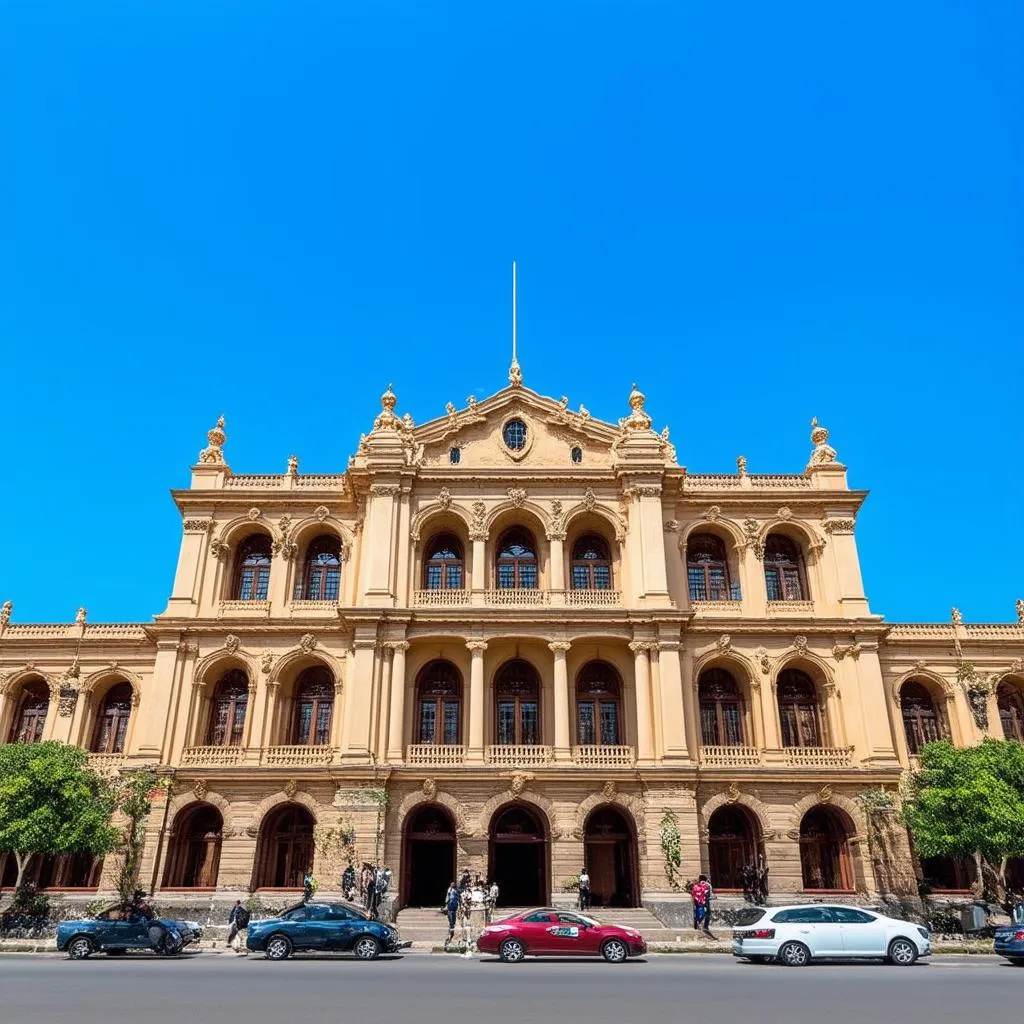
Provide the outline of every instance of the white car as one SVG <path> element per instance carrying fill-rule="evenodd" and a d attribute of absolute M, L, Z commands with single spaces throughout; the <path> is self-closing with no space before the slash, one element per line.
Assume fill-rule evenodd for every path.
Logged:
<path fill-rule="evenodd" d="M 930 933 L 927 928 L 910 922 L 888 917 L 874 911 L 852 906 L 813 904 L 751 909 L 733 929 L 733 955 L 754 962 L 776 961 L 787 966 L 803 966 L 817 958 L 878 958 L 900 966 L 911 966 L 919 957 L 931 955 Z"/>

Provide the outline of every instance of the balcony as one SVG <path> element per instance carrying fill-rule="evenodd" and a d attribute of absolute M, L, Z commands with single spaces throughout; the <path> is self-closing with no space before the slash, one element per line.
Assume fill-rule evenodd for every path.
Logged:
<path fill-rule="evenodd" d="M 464 745 L 418 744 L 413 744 L 407 748 L 405 760 L 407 765 L 428 766 L 448 766 L 461 765 L 465 759 L 466 749 Z"/>
<path fill-rule="evenodd" d="M 549 592 L 536 589 L 510 589 L 493 589 L 484 591 L 484 603 L 489 606 L 512 607 L 533 607 L 549 605 Z"/>
<path fill-rule="evenodd" d="M 759 766 L 762 762 L 762 755 L 760 750 L 756 747 L 741 745 L 706 745 L 701 747 L 700 756 L 700 763 L 707 766 L 744 767 Z"/>
<path fill-rule="evenodd" d="M 422 589 L 413 591 L 413 606 L 418 607 L 453 607 L 470 605 L 470 591 L 461 589 Z"/>
<path fill-rule="evenodd" d="M 624 745 L 581 745 L 572 748 L 572 759 L 575 764 L 590 767 L 632 767 L 635 763 L 635 751 L 633 747 Z"/>
<path fill-rule="evenodd" d="M 550 746 L 534 745 L 495 745 L 487 746 L 486 753 L 486 762 L 491 765 L 510 767 L 544 766 L 553 763 L 553 750 Z"/>
<path fill-rule="evenodd" d="M 302 617 L 333 618 L 338 615 L 339 601 L 294 599 L 290 602 L 289 609 L 291 617 Z"/>
<path fill-rule="evenodd" d="M 693 600 L 692 605 L 694 612 L 703 615 L 726 615 L 739 616 L 742 609 L 742 602 L 738 600 Z"/>
<path fill-rule="evenodd" d="M 565 604 L 574 607 L 605 607 L 622 606 L 622 596 L 621 591 L 613 590 L 587 589 L 570 590 L 565 593 Z"/>
<path fill-rule="evenodd" d="M 270 600 L 220 600 L 218 607 L 218 618 L 269 618 L 271 607 Z"/>
<path fill-rule="evenodd" d="M 294 766 L 323 765 L 330 764 L 334 761 L 338 748 L 326 745 L 282 745 L 263 748 L 261 752 L 260 764 L 267 766 Z"/>
<path fill-rule="evenodd" d="M 766 612 L 769 617 L 776 617 L 790 615 L 804 617 L 813 615 L 814 605 L 812 601 L 796 600 L 768 600 L 766 607 Z"/>
<path fill-rule="evenodd" d="M 126 755 L 122 753 L 89 753 L 87 761 L 87 767 L 98 774 L 105 775 L 116 774 L 125 765 Z"/>
<path fill-rule="evenodd" d="M 852 767 L 853 759 L 853 748 L 795 747 L 788 747 L 783 749 L 784 762 L 787 766 L 796 767 L 825 768 L 847 768 Z"/>
<path fill-rule="evenodd" d="M 246 749 L 240 746 L 198 746 L 183 749 L 181 765 L 187 767 L 215 767 L 239 765 L 244 761 Z"/>

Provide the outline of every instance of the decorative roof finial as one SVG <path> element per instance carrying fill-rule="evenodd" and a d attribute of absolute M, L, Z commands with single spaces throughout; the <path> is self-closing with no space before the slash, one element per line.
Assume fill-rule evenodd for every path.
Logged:
<path fill-rule="evenodd" d="M 0 607 L 0 635 L 2 635 L 9 623 L 13 609 L 13 602 L 7 599 Z"/>
<path fill-rule="evenodd" d="M 747 458 L 741 454 L 736 461 L 739 476 L 743 477 L 747 475 Z"/>
<path fill-rule="evenodd" d="M 1017 599 L 1015 604 L 1018 624 L 1024 626 L 1024 599 Z M 7 602 L 8 607 L 11 602 Z"/>
<path fill-rule="evenodd" d="M 79 625 L 83 625 L 86 623 L 87 613 L 87 609 L 84 607 L 79 607 L 76 613 L 75 620 L 75 624 Z"/>
<path fill-rule="evenodd" d="M 208 446 L 200 452 L 199 459 L 200 464 L 224 464 L 223 446 L 226 440 L 226 434 L 224 430 L 225 418 L 222 414 L 218 419 L 215 427 L 207 432 Z"/>
<path fill-rule="evenodd" d="M 954 626 L 962 626 L 963 622 L 962 612 L 958 608 L 954 607 L 951 610 L 951 621 Z"/>
<path fill-rule="evenodd" d="M 374 423 L 374 431 L 383 430 L 396 431 L 400 429 L 400 421 L 394 412 L 397 402 L 397 398 L 390 383 L 381 397 L 382 412 L 377 417 Z"/>
<path fill-rule="evenodd" d="M 812 428 L 810 438 L 814 445 L 808 465 L 808 469 L 818 465 L 837 463 L 837 455 L 835 449 L 828 445 L 829 431 L 824 427 L 820 425 L 816 417 L 813 417 L 811 423 Z"/>
<path fill-rule="evenodd" d="M 512 360 L 509 371 L 509 384 L 513 387 L 522 387 L 522 372 L 517 357 L 517 273 L 516 262 L 513 260 L 512 267 Z"/>
<path fill-rule="evenodd" d="M 620 430 L 651 430 L 652 419 L 644 410 L 645 397 L 634 382 L 628 400 L 632 411 L 630 416 L 619 421 Z"/>
<path fill-rule="evenodd" d="M 291 454 L 288 459 L 287 466 L 287 475 L 292 476 L 298 475 L 299 461 L 297 454 Z"/>

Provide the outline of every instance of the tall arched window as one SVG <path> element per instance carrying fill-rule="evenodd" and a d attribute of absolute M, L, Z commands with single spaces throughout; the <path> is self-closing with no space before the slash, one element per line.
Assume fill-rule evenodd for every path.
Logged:
<path fill-rule="evenodd" d="M 927 688 L 919 682 L 911 681 L 904 684 L 900 691 L 900 702 L 905 733 L 909 753 L 916 755 L 924 745 L 944 738 L 946 734 L 945 725 L 941 713 L 936 707 L 931 694 Z"/>
<path fill-rule="evenodd" d="M 997 690 L 997 704 L 1004 738 L 1024 743 L 1024 691 L 1018 686 L 1005 682 L 1000 684 Z"/>
<path fill-rule="evenodd" d="M 816 688 L 809 676 L 797 669 L 786 669 L 779 673 L 777 685 L 778 703 L 782 733 L 783 747 L 823 747 L 823 734 L 820 710 Z"/>
<path fill-rule="evenodd" d="M 785 535 L 774 533 L 769 535 L 765 543 L 764 558 L 764 567 L 768 601 L 782 601 L 809 600 L 802 554 L 797 544 Z"/>
<path fill-rule="evenodd" d="M 702 742 L 706 746 L 738 746 L 744 744 L 744 708 L 738 685 L 730 672 L 723 668 L 715 667 L 701 672 L 698 686 Z"/>
<path fill-rule="evenodd" d="M 686 541 L 687 571 L 690 599 L 694 601 L 715 600 L 730 600 L 732 597 L 725 545 L 721 537 L 708 533 L 698 533 L 690 536 Z"/>
<path fill-rule="evenodd" d="M 424 590 L 464 590 L 464 566 L 462 545 L 453 534 L 445 532 L 432 537 L 426 549 L 426 559 L 424 563 L 423 582 Z"/>
<path fill-rule="evenodd" d="M 537 671 L 527 662 L 521 659 L 515 659 L 505 663 L 499 670 L 495 678 L 495 699 L 496 713 L 495 736 L 497 745 L 537 745 L 541 743 L 540 715 L 540 681 Z"/>
<path fill-rule="evenodd" d="M 248 698 L 248 679 L 244 671 L 236 668 L 227 672 L 217 684 L 214 694 L 206 742 L 209 746 L 238 746 L 242 745 Z"/>
<path fill-rule="evenodd" d="M 439 659 L 427 664 L 420 672 L 417 681 L 417 744 L 457 745 L 460 741 L 461 725 L 461 703 L 462 681 L 457 669 L 450 661 Z"/>
<path fill-rule="evenodd" d="M 303 572 L 295 587 L 295 598 L 305 600 L 338 601 L 340 592 L 341 558 L 341 541 L 336 535 L 326 534 L 313 539 L 307 549 Z"/>
<path fill-rule="evenodd" d="M 23 685 L 16 707 L 10 735 L 10 742 L 36 743 L 41 741 L 49 704 L 50 694 L 48 686 L 43 681 L 33 680 Z"/>
<path fill-rule="evenodd" d="M 94 729 L 91 750 L 97 753 L 124 753 L 127 729 L 132 707 L 132 689 L 130 683 L 122 682 L 110 687 L 100 704 Z"/>
<path fill-rule="evenodd" d="M 538 589 L 538 562 L 535 542 L 531 533 L 523 527 L 513 527 L 505 532 L 500 539 L 498 547 L 497 564 L 497 589 Z"/>
<path fill-rule="evenodd" d="M 238 600 L 266 600 L 268 595 L 272 548 L 270 537 L 264 534 L 254 534 L 242 541 L 238 551 L 234 598 Z"/>
<path fill-rule="evenodd" d="M 330 671 L 325 666 L 314 666 L 304 670 L 297 679 L 291 742 L 296 745 L 324 746 L 329 744 L 335 692 L 334 680 Z"/>
<path fill-rule="evenodd" d="M 571 584 L 573 590 L 610 590 L 612 586 L 612 571 L 608 547 L 604 539 L 595 534 L 586 534 L 577 540 L 573 547 L 572 558 L 572 573 Z"/>
<path fill-rule="evenodd" d="M 596 660 L 587 663 L 580 672 L 576 684 L 577 730 L 578 743 L 582 746 L 591 745 L 618 745 L 622 743 L 621 704 L 621 682 L 616 668 L 604 661 Z"/>

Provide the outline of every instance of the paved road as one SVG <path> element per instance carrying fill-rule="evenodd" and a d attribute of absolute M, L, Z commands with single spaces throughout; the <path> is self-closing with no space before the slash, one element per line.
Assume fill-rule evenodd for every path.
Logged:
<path fill-rule="evenodd" d="M 863 1024 L 864 1020 L 928 1024 L 944 1021 L 1018 1019 L 1024 1002 L 1024 971 L 991 958 L 941 957 L 908 969 L 869 964 L 816 965 L 801 969 L 741 964 L 722 956 L 664 955 L 613 967 L 598 961 L 529 961 L 518 965 L 417 954 L 368 964 L 345 959 L 311 958 L 272 964 L 259 958 L 203 953 L 167 962 L 146 956 L 73 962 L 55 957 L 0 956 L 0 1019 L 6 1024 L 196 1024 L 224 1020 L 246 1024 L 394 1024 L 405 1020 L 417 1024 L 524 1024 L 562 1022 L 633 1024 L 642 1020 L 707 1024 Z"/>

